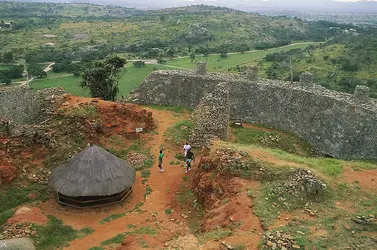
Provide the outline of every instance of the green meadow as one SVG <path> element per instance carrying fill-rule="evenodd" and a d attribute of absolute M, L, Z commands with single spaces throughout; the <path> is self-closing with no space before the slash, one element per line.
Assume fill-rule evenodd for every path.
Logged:
<path fill-rule="evenodd" d="M 314 42 L 306 42 L 304 43 L 294 44 L 277 48 L 268 49 L 264 50 L 258 50 L 250 51 L 243 53 L 229 53 L 226 58 L 221 58 L 219 54 L 211 54 L 207 57 L 203 56 L 197 56 L 193 61 L 188 57 L 176 59 L 168 60 L 167 65 L 173 66 L 190 69 L 194 69 L 196 66 L 195 62 L 200 61 L 207 62 L 207 70 L 209 71 L 216 72 L 227 71 L 229 67 L 232 67 L 238 65 L 246 65 L 255 63 L 258 60 L 264 58 L 268 54 L 275 53 L 273 52 L 287 51 L 292 49 L 305 48 L 310 45 L 314 45 Z"/>

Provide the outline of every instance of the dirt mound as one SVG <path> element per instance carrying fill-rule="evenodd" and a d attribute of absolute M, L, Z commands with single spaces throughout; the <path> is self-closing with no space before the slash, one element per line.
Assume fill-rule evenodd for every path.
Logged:
<path fill-rule="evenodd" d="M 105 101 L 99 99 L 85 98 L 74 96 L 68 96 L 61 109 L 71 111 L 67 114 L 80 114 L 87 119 L 86 123 L 90 123 L 91 127 L 95 127 L 97 132 L 102 132 L 107 135 L 111 135 L 116 134 L 123 135 L 128 139 L 136 139 L 136 128 L 143 128 L 143 131 L 150 131 L 154 129 L 155 125 L 152 117 L 152 113 L 148 112 L 136 105 L 132 104 L 123 104 Z M 80 108 L 87 108 L 91 106 L 96 108 L 96 110 L 91 112 L 87 111 L 88 114 L 80 111 Z M 90 134 L 93 134 L 93 131 L 86 131 Z M 91 120 L 89 115 L 94 115 Z M 100 122 L 95 122 L 95 120 L 100 120 Z M 99 117 L 94 117 L 98 114 Z M 93 114 L 94 111 L 97 114 Z"/>
<path fill-rule="evenodd" d="M 7 224 L 13 224 L 11 225 L 21 224 L 32 223 L 40 225 L 47 223 L 48 219 L 41 209 L 37 207 L 29 207 L 23 206 L 19 208 L 18 208 L 14 214 L 11 218 L 7 220 Z"/>
<path fill-rule="evenodd" d="M 16 176 L 16 168 L 14 166 L 8 165 L 0 165 L 0 185 L 3 184 L 10 183 Z"/>
<path fill-rule="evenodd" d="M 27 177 L 30 181 L 44 184 L 47 180 L 50 168 L 60 164 L 82 150 L 89 142 L 97 144 L 101 144 L 101 139 L 113 136 L 118 136 L 120 140 L 134 139 L 137 137 L 136 128 L 143 128 L 144 133 L 153 130 L 155 126 L 153 119 L 152 114 L 139 106 L 131 104 L 122 104 L 95 99 L 72 96 L 66 96 L 65 101 L 57 111 L 53 113 L 51 118 L 40 124 L 32 125 L 22 125 L 12 124 L 9 133 L 0 133 L 0 183 L 10 183 L 16 176 L 18 172 L 26 181 Z"/>
<path fill-rule="evenodd" d="M 223 157 L 221 150 L 216 152 L 213 157 L 203 157 L 199 165 L 199 167 L 193 180 L 193 187 L 198 195 L 198 199 L 202 201 L 205 208 L 205 212 L 203 226 L 203 230 L 207 232 L 218 229 L 228 229 L 233 231 L 233 237 L 227 237 L 223 239 L 233 243 L 239 243 L 237 237 L 251 249 L 257 249 L 257 244 L 260 238 L 259 232 L 263 232 L 259 219 L 253 214 L 252 207 L 252 201 L 249 192 L 259 188 L 258 182 L 240 178 L 233 175 L 226 171 L 222 173 L 225 165 L 233 165 L 227 157 Z M 218 250 L 219 245 L 216 242 L 207 244 L 205 249 L 211 249 L 216 246 Z M 243 237 L 244 232 L 256 232 L 253 234 L 248 233 L 247 237 Z M 237 154 L 238 160 L 244 156 Z"/>

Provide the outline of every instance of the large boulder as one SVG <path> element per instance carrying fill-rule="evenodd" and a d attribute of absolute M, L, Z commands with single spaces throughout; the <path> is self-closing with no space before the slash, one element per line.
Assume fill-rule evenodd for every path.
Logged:
<path fill-rule="evenodd" d="M 34 245 L 32 240 L 28 238 L 17 238 L 19 239 L 0 240 L 0 249 L 13 250 L 34 250 L 36 249 Z"/>

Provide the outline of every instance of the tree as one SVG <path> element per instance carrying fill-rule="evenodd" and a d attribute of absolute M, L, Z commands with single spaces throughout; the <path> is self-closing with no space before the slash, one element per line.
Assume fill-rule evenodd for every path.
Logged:
<path fill-rule="evenodd" d="M 194 61 L 196 57 L 194 53 L 192 53 L 191 52 L 190 57 L 192 63 Z"/>
<path fill-rule="evenodd" d="M 102 60 L 98 60 L 94 61 L 91 67 L 87 68 L 82 75 L 83 80 L 79 83 L 82 88 L 89 88 L 90 94 L 93 98 L 99 97 L 105 100 L 115 101 L 117 95 L 119 91 L 118 85 L 121 69 L 126 62 L 126 60 L 117 56 L 110 56 Z"/>
<path fill-rule="evenodd" d="M 11 80 L 9 79 L 3 79 L 2 82 L 3 83 L 6 85 L 10 85 L 11 84 Z"/>
<path fill-rule="evenodd" d="M 29 64 L 28 69 L 28 74 L 36 78 L 41 78 L 47 75 L 48 74 L 44 71 L 43 67 L 37 64 Z"/>
<path fill-rule="evenodd" d="M 161 64 L 165 64 L 167 62 L 164 58 L 160 57 L 158 58 L 157 59 L 157 63 Z"/>
<path fill-rule="evenodd" d="M 5 64 L 9 64 L 13 62 L 13 56 L 12 52 L 5 52 L 3 56 L 3 61 Z"/>
<path fill-rule="evenodd" d="M 133 66 L 139 68 L 144 67 L 145 66 L 145 62 L 143 61 L 135 61 L 134 63 L 133 61 Z"/>

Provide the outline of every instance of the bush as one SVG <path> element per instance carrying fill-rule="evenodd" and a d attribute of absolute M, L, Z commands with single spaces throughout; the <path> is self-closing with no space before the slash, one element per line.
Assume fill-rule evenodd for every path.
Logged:
<path fill-rule="evenodd" d="M 143 61 L 135 61 L 134 63 L 133 61 L 133 66 L 138 68 L 145 67 L 145 62 Z"/>

